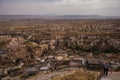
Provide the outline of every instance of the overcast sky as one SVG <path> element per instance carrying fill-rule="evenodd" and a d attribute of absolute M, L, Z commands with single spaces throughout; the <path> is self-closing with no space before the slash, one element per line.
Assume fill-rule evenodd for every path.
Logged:
<path fill-rule="evenodd" d="M 0 15 L 93 15 L 91 14 L 110 16 L 120 16 L 120 0 L 0 0 Z"/>

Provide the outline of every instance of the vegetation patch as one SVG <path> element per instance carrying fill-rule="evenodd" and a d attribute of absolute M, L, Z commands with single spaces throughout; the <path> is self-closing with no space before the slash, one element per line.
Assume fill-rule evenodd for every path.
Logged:
<path fill-rule="evenodd" d="M 94 71 L 90 72 L 88 71 L 86 72 L 78 71 L 73 74 L 67 75 L 66 75 L 62 77 L 55 78 L 52 80 L 98 80 L 99 75 L 98 72 L 92 72 Z"/>

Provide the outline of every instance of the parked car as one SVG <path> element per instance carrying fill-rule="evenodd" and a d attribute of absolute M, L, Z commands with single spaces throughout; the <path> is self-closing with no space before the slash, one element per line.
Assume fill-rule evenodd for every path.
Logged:
<path fill-rule="evenodd" d="M 38 73 L 39 73 L 39 69 L 36 67 L 28 67 L 30 68 L 26 68 L 24 72 L 23 76 L 26 78 L 32 75 L 34 75 Z"/>

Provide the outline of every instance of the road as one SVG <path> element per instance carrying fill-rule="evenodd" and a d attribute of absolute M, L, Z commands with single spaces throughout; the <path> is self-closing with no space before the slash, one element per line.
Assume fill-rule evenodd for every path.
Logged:
<path fill-rule="evenodd" d="M 114 72 L 112 73 L 113 74 L 109 73 L 108 76 L 102 78 L 101 80 L 120 80 L 120 72 Z"/>

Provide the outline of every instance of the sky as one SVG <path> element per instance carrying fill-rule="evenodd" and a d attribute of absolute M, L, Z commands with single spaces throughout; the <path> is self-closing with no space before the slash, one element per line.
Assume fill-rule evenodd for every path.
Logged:
<path fill-rule="evenodd" d="M 112 16 L 120 16 L 120 0 L 0 0 L 0 15 L 95 15 L 93 14 L 97 15 Z"/>

